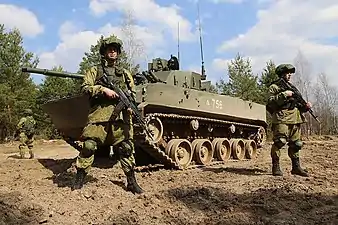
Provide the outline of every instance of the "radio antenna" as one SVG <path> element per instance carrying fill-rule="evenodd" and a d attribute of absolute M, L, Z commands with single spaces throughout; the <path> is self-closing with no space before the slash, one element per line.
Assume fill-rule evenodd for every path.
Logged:
<path fill-rule="evenodd" d="M 178 25 L 177 36 L 178 40 L 177 45 L 178 51 L 177 55 L 178 53 L 177 57 L 178 55 L 178 62 L 180 65 L 180 31 L 179 22 L 178 20 Z"/>
<path fill-rule="evenodd" d="M 201 23 L 200 16 L 199 1 L 197 1 L 198 18 L 199 37 L 200 42 L 200 46 L 201 62 L 201 72 L 202 78 L 200 79 L 205 80 L 206 78 L 204 64 L 203 48 L 202 35 Z"/>

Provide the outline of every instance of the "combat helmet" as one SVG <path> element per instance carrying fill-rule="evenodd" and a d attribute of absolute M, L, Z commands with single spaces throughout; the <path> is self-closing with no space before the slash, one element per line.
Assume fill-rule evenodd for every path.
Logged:
<path fill-rule="evenodd" d="M 277 66 L 275 70 L 275 73 L 280 77 L 285 74 L 289 72 L 291 73 L 295 73 L 295 67 L 291 64 L 281 64 Z"/>
<path fill-rule="evenodd" d="M 122 50 L 122 46 L 123 44 L 121 40 L 115 36 L 111 36 L 111 37 L 106 38 L 102 40 L 99 51 L 102 56 L 104 55 L 104 50 L 105 50 L 107 46 L 111 45 L 115 45 L 117 47 L 117 51 L 119 55 L 120 54 Z"/>
<path fill-rule="evenodd" d="M 24 114 L 29 116 L 32 115 L 33 115 L 33 111 L 30 109 L 25 109 L 24 112 Z"/>

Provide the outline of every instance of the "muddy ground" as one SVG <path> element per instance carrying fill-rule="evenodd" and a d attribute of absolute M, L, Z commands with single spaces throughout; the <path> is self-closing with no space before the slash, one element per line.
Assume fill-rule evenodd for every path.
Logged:
<path fill-rule="evenodd" d="M 72 164 L 78 152 L 62 142 L 39 142 L 36 146 L 36 159 L 17 159 L 17 143 L 0 145 L 0 224 L 100 224 L 104 225 L 113 224 L 250 224 L 338 224 L 338 137 L 318 137 L 306 141 L 301 154 L 302 163 L 312 175 L 308 178 L 299 177 L 290 174 L 290 163 L 285 150 L 281 161 L 285 177 L 272 177 L 271 173 L 269 152 L 270 144 L 263 149 L 255 160 L 249 161 L 230 162 L 218 167 L 193 169 L 186 171 L 163 170 L 138 172 L 137 178 L 141 186 L 146 190 L 145 194 L 136 196 L 124 190 L 125 178 L 118 164 L 111 168 L 106 165 L 96 165 L 92 170 L 82 191 L 71 191 L 70 186 L 73 181 L 74 168 Z"/>

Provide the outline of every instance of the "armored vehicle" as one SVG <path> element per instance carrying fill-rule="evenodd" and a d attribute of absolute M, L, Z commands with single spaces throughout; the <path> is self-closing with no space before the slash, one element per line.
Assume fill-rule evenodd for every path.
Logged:
<path fill-rule="evenodd" d="M 137 91 L 136 102 L 141 113 L 153 138 L 149 139 L 140 126 L 135 125 L 135 135 L 136 159 L 138 166 L 161 164 L 168 168 L 185 169 L 197 166 L 205 166 L 222 163 L 231 160 L 249 160 L 255 157 L 257 150 L 264 145 L 266 138 L 266 109 L 264 105 L 242 100 L 237 98 L 210 92 L 211 82 L 206 80 L 206 76 L 195 72 L 180 70 L 177 58 L 173 56 L 168 60 L 157 58 L 148 63 L 148 70 L 134 76 Z M 77 149 L 81 148 L 81 131 L 86 124 L 89 111 L 88 95 L 77 95 L 70 97 L 54 100 L 47 102 L 42 106 L 44 111 L 49 115 L 58 130 L 62 133 L 64 138 L 69 144 Z M 49 76 L 67 77 L 82 79 L 84 75 L 71 73 L 50 71 L 45 69 L 29 68 L 22 68 L 22 72 L 28 72 L 42 74 Z"/>

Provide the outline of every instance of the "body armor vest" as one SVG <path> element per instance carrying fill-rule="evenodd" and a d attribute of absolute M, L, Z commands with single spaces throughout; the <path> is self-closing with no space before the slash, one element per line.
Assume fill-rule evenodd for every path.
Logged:
<path fill-rule="evenodd" d="M 289 110 L 293 110 L 296 106 L 297 108 L 297 103 L 295 99 L 293 97 L 289 97 L 284 103 L 284 104 L 279 106 L 272 102 L 266 104 L 266 110 L 271 114 L 278 111 L 287 109 Z M 281 93 L 282 92 L 286 91 L 281 87 L 280 82 L 279 80 L 272 82 L 271 85 L 274 84 L 278 86 L 280 90 L 277 94 Z"/>
<path fill-rule="evenodd" d="M 98 66 L 98 74 L 97 78 L 96 83 L 99 83 L 104 86 L 107 87 L 107 84 L 100 82 L 100 80 L 104 74 L 106 74 L 108 78 L 108 82 L 112 82 L 115 86 L 116 85 L 124 91 L 127 91 L 128 89 L 127 84 L 126 86 L 126 81 L 124 72 L 122 68 L 115 67 L 111 67 L 103 66 L 99 65 L 101 66 Z"/>

